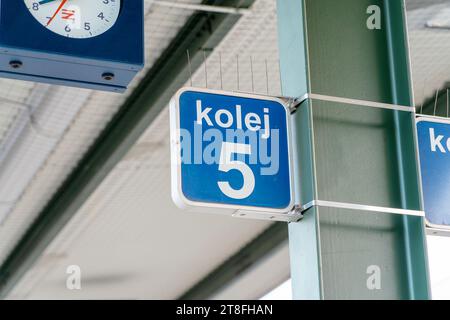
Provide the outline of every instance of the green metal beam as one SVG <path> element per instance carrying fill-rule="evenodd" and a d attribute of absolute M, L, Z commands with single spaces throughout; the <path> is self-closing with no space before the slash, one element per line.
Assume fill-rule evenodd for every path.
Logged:
<path fill-rule="evenodd" d="M 244 273 L 259 263 L 264 258 L 287 241 L 288 232 L 286 223 L 279 222 L 273 224 L 239 251 L 214 270 L 202 280 L 179 297 L 179 299 L 186 300 L 208 299 L 235 280 Z"/>
<path fill-rule="evenodd" d="M 279 37 L 283 94 L 298 98 L 307 92 L 345 98 L 412 106 L 412 99 L 403 0 L 278 0 Z M 306 203 L 315 199 L 367 205 L 418 210 L 422 209 L 415 144 L 414 118 L 411 113 L 310 99 L 295 113 L 299 169 L 297 178 L 300 203 Z M 295 299 L 426 299 L 430 298 L 424 224 L 423 218 L 316 206 L 306 212 L 303 221 L 289 224 L 289 238 L 293 294 Z M 367 9 L 376 5 L 380 13 L 381 29 L 369 29 L 366 23 L 373 11 Z M 381 285 L 374 287 L 367 284 L 374 271 Z"/>
<path fill-rule="evenodd" d="M 0 268 L 0 298 L 5 298 L 14 286 L 41 255 L 46 248 L 60 231 L 71 219 L 108 174 L 123 157 L 166 105 L 178 88 L 189 80 L 189 69 L 187 64 L 186 51 L 190 52 L 193 71 L 203 62 L 203 50 L 212 49 L 218 44 L 241 16 L 226 14 L 197 12 L 191 17 L 124 104 L 75 169 L 55 194 L 13 250 Z M 255 0 L 205 0 L 203 4 L 232 7 L 249 8 Z"/>

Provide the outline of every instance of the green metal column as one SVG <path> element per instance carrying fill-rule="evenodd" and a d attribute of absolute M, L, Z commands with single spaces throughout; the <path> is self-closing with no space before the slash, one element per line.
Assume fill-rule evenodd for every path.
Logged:
<path fill-rule="evenodd" d="M 307 93 L 407 106 L 413 106 L 410 78 L 404 4 L 402 0 L 278 0 L 279 41 L 283 95 L 297 98 Z M 315 199 L 394 208 L 421 210 L 421 194 L 416 155 L 415 132 L 412 113 L 308 98 L 295 113 L 296 128 L 298 201 L 303 204 Z M 289 237 L 294 299 L 430 299 L 424 223 L 421 217 L 315 206 L 307 211 L 303 220 L 289 225 Z M 380 22 L 379 28 L 371 28 L 372 24 Z"/>

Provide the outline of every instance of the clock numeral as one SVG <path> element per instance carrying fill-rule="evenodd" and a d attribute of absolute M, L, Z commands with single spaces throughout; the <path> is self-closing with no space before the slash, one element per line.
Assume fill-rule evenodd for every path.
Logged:
<path fill-rule="evenodd" d="M 26 3 L 26 8 L 39 23 L 48 30 L 57 34 L 65 37 L 82 39 L 95 37 L 104 33 L 114 26 L 120 14 L 121 6 L 121 1 L 129 1 L 127 0 L 68 0 L 66 5 L 60 7 L 62 0 L 7 0 L 10 1 L 22 1 Z"/>

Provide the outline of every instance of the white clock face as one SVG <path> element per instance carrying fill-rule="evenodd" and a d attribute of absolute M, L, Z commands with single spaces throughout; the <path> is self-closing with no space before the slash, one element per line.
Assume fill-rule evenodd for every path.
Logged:
<path fill-rule="evenodd" d="M 43 26 L 56 33 L 62 36 L 81 39 L 95 37 L 109 30 L 117 21 L 120 11 L 120 0 L 24 0 L 27 7 L 30 12 Z"/>

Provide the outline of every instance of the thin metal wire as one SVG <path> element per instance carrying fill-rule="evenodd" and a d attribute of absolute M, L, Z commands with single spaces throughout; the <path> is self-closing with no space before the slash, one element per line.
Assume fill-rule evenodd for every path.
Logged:
<path fill-rule="evenodd" d="M 268 69 L 268 63 L 266 58 L 265 61 L 265 66 L 266 82 L 266 94 L 269 95 L 269 84 Z"/>
<path fill-rule="evenodd" d="M 253 94 L 255 92 L 254 87 L 254 81 L 253 66 L 253 59 L 251 55 L 250 56 L 250 64 L 251 78 L 252 90 Z"/>
<path fill-rule="evenodd" d="M 205 4 L 193 4 L 181 2 L 171 1 L 152 0 L 152 4 L 161 6 L 165 7 L 182 9 L 186 10 L 199 11 L 217 13 L 231 14 L 242 15 L 246 15 L 251 14 L 251 9 L 235 7 L 222 6 L 218 6 Z"/>
<path fill-rule="evenodd" d="M 447 87 L 446 92 L 446 115 L 448 119 L 449 116 L 449 91 Z"/>
<path fill-rule="evenodd" d="M 206 56 L 206 52 L 203 48 L 202 52 L 203 51 L 204 66 L 205 78 L 205 83 L 207 89 L 208 87 L 208 82 L 207 67 Z"/>
<path fill-rule="evenodd" d="M 429 74 L 429 70 L 426 75 L 425 79 L 423 83 L 422 90 L 422 101 L 420 109 L 420 114 L 423 114 L 423 107 L 425 100 L 425 89 L 426 83 L 428 83 Z"/>
<path fill-rule="evenodd" d="M 439 90 L 436 90 L 435 100 L 433 112 L 433 116 L 437 115 L 436 114 L 437 102 L 438 98 Z"/>
<path fill-rule="evenodd" d="M 193 86 L 192 71 L 192 67 L 191 62 L 189 49 L 185 52 L 187 53 L 188 67 L 190 79 L 190 84 L 191 88 Z"/>
<path fill-rule="evenodd" d="M 222 58 L 220 50 L 219 52 L 219 69 L 220 81 L 220 85 L 222 91 L 223 89 L 223 83 L 222 66 Z"/>
<path fill-rule="evenodd" d="M 284 94 L 285 94 L 284 92 L 282 80 L 281 73 L 281 62 L 282 61 L 278 60 L 279 71 L 279 75 L 280 87 L 282 96 Z"/>
<path fill-rule="evenodd" d="M 239 72 L 239 55 L 236 55 L 236 60 L 237 76 L 237 91 L 240 91 Z"/>

